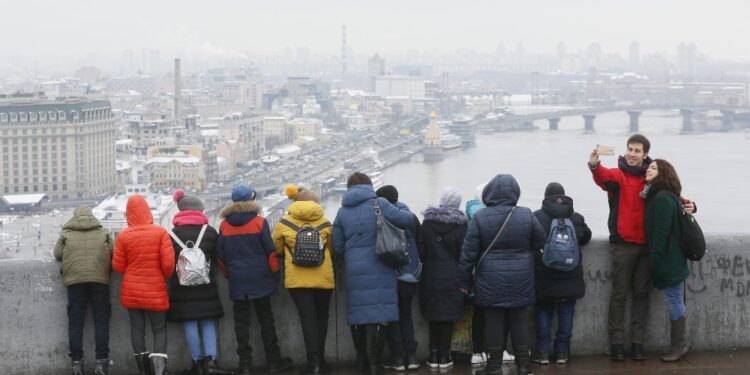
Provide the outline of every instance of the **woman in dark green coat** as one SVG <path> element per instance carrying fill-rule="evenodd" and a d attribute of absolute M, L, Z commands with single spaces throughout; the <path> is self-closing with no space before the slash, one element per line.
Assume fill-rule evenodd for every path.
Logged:
<path fill-rule="evenodd" d="M 681 185 L 676 172 L 672 165 L 665 160 L 657 159 L 649 165 L 646 174 L 646 184 L 642 196 L 646 201 L 645 222 L 646 240 L 649 251 L 654 285 L 663 292 L 669 313 L 671 333 L 671 347 L 662 357 L 662 361 L 676 361 L 683 357 L 689 350 L 685 322 L 686 310 L 684 302 L 684 280 L 688 278 L 690 273 L 687 263 L 679 244 L 680 228 L 678 221 L 678 215 L 682 214 L 683 207 L 679 197 L 681 193 Z"/>

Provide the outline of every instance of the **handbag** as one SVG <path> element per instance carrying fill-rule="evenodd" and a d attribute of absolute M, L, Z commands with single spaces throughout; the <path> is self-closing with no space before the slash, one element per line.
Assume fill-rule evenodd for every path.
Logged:
<path fill-rule="evenodd" d="M 410 259 L 409 257 L 408 244 L 406 238 L 406 232 L 402 229 L 397 227 L 386 220 L 382 217 L 382 213 L 377 199 L 373 199 L 373 205 L 376 217 L 376 241 L 375 252 L 377 257 L 384 263 L 395 268 L 408 264 Z"/>
<path fill-rule="evenodd" d="M 501 227 L 489 245 L 482 253 L 479 259 L 475 265 L 472 271 L 471 285 L 467 294 L 467 303 L 473 303 L 475 298 L 476 291 L 475 290 L 475 280 L 477 271 L 480 265 L 487 254 L 497 240 L 499 238 L 510 218 L 517 206 L 514 206 L 506 217 Z"/>

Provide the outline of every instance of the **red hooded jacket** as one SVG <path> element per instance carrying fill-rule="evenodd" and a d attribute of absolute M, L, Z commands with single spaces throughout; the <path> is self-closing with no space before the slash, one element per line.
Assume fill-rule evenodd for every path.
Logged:
<path fill-rule="evenodd" d="M 169 307 L 169 299 L 167 294 L 166 281 L 171 276 L 175 266 L 175 256 L 172 242 L 166 230 L 159 226 L 153 224 L 153 218 L 148 204 L 142 196 L 135 195 L 129 198 L 126 208 L 126 215 L 128 226 L 116 237 L 112 266 L 115 271 L 124 273 L 121 291 L 121 302 L 124 308 L 152 311 L 167 311 Z"/>

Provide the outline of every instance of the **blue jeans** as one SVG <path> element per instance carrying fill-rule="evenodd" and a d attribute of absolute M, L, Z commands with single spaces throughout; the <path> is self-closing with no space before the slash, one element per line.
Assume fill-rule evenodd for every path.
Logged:
<path fill-rule="evenodd" d="M 202 320 L 192 320 L 184 322 L 184 327 L 187 343 L 193 360 L 196 361 L 200 360 L 203 356 L 202 354 L 216 358 L 217 350 L 215 321 L 212 319 L 206 319 Z M 202 335 L 203 347 L 203 353 L 201 346 L 201 337 Z M 199 325 L 200 327 L 200 335 L 199 332 Z"/>
<path fill-rule="evenodd" d="M 677 320 L 686 316 L 686 310 L 684 302 L 683 294 L 684 290 L 683 288 L 684 282 L 680 282 L 680 283 L 674 286 L 662 289 L 669 314 L 670 320 Z"/>
<path fill-rule="evenodd" d="M 537 301 L 535 308 L 536 342 L 536 349 L 540 352 L 550 352 L 550 335 L 552 318 L 556 307 L 557 309 L 557 330 L 554 343 L 555 352 L 559 352 L 570 353 L 570 339 L 572 335 L 573 322 L 576 302 L 575 299 L 563 302 L 557 302 Z"/>

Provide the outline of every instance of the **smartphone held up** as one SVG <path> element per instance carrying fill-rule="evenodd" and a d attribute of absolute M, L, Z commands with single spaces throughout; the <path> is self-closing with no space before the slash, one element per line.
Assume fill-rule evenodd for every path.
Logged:
<path fill-rule="evenodd" d="M 601 156 L 606 155 L 610 156 L 614 155 L 615 149 L 613 146 L 611 146 L 597 145 L 597 154 Z"/>

